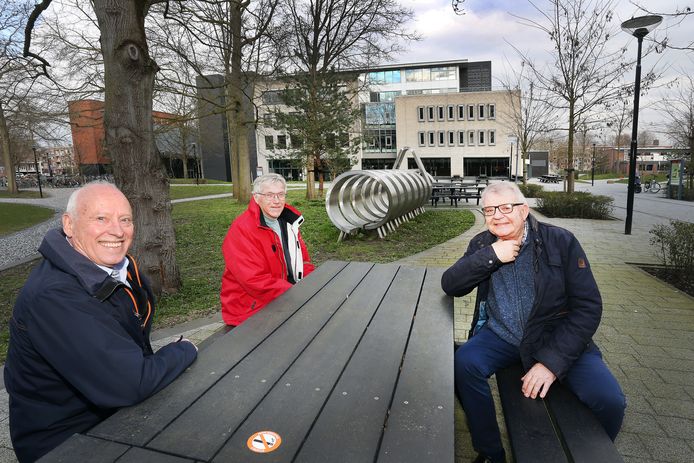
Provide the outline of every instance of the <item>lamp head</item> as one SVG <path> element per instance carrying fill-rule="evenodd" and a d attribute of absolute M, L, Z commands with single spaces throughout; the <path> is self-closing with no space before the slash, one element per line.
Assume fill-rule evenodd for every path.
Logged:
<path fill-rule="evenodd" d="M 623 22 L 621 25 L 622 30 L 638 38 L 643 38 L 654 29 L 663 21 L 663 17 L 658 15 L 648 15 L 646 16 L 636 17 Z"/>

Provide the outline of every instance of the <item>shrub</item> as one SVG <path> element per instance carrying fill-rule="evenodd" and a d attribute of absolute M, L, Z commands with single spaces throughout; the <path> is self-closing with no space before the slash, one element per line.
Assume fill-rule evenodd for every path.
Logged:
<path fill-rule="evenodd" d="M 669 225 L 659 224 L 655 225 L 649 232 L 652 236 L 650 239 L 650 243 L 656 246 L 663 264 L 668 266 L 668 270 L 669 276 L 677 280 L 684 281 L 692 280 L 694 273 L 694 224 L 692 223 L 671 220 Z"/>
<path fill-rule="evenodd" d="M 536 198 L 540 196 L 544 190 L 542 186 L 537 184 L 532 184 L 528 183 L 524 184 L 519 183 L 518 185 L 521 191 L 526 198 Z"/>
<path fill-rule="evenodd" d="M 565 192 L 544 192 L 538 198 L 537 205 L 537 209 L 542 213 L 548 217 L 573 218 L 596 219 L 604 220 L 609 219 L 613 208 L 613 199 L 607 196 L 595 195 L 585 192 L 563 193 Z"/>

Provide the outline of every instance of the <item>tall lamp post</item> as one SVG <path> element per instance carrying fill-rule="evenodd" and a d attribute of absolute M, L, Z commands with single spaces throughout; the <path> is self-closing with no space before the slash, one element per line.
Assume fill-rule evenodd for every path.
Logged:
<path fill-rule="evenodd" d="M 641 74 L 641 63 L 642 43 L 645 36 L 662 22 L 662 16 L 652 15 L 633 18 L 622 23 L 621 29 L 637 38 L 638 46 L 636 71 L 634 93 L 634 101 L 632 125 L 632 136 L 630 148 L 628 192 L 627 199 L 627 212 L 625 226 L 625 234 L 631 234 L 635 185 L 637 143 L 638 121 L 640 88 Z"/>
<path fill-rule="evenodd" d="M 36 146 L 32 146 L 33 153 L 34 155 L 35 165 L 35 169 L 37 176 L 38 186 L 41 199 L 42 198 L 43 198 L 42 192 L 41 179 L 41 174 L 39 170 L 38 161 L 37 157 Z"/>
<path fill-rule="evenodd" d="M 596 145 L 594 142 L 592 145 L 593 151 L 592 155 L 591 172 L 591 186 L 594 186 L 595 165 L 595 153 Z"/>

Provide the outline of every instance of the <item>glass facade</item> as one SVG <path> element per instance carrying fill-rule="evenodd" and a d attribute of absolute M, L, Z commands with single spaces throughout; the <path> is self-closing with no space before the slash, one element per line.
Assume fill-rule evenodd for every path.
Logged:
<path fill-rule="evenodd" d="M 375 170 L 392 169 L 393 165 L 394 165 L 395 159 L 385 159 L 381 158 L 375 159 L 368 159 L 364 158 L 366 159 L 362 159 L 362 170 Z"/>
<path fill-rule="evenodd" d="M 451 158 L 420 158 L 425 168 L 430 175 L 435 176 L 451 176 Z M 418 168 L 414 158 L 408 158 L 408 169 L 416 169 Z"/>
<path fill-rule="evenodd" d="M 473 176 L 486 175 L 490 177 L 503 177 L 508 178 L 509 174 L 509 157 L 499 158 L 474 158 L 464 158 L 464 175 L 469 176 Z"/>
<path fill-rule="evenodd" d="M 388 71 L 378 71 L 372 72 L 368 74 L 368 80 L 370 84 L 382 84 L 401 83 L 401 74 L 400 70 L 390 70 Z"/>
<path fill-rule="evenodd" d="M 302 170 L 300 166 L 298 161 L 292 160 L 270 159 L 272 160 L 268 160 L 269 169 L 271 173 L 276 173 L 281 175 L 287 180 L 296 180 L 294 181 L 302 180 L 301 175 Z"/>

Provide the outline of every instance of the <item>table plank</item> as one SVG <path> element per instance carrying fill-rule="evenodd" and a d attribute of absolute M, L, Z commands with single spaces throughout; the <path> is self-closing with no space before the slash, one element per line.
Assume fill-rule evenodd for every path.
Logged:
<path fill-rule="evenodd" d="M 376 265 L 366 276 L 361 284 L 349 297 L 263 401 L 259 405 L 227 443 L 213 461 L 218 462 L 241 461 L 285 462 L 292 461 L 331 392 L 373 317 L 397 272 L 398 267 L 393 265 Z M 283 441 L 272 453 L 261 454 L 250 451 L 247 446 L 247 441 L 252 434 L 268 429 L 279 434 Z M 332 457 L 326 461 L 335 461 Z"/>
<path fill-rule="evenodd" d="M 125 453 L 122 457 L 117 460 L 117 463 L 193 463 L 196 461 L 158 452 L 156 452 L 137 447 L 133 447 Z M 74 463 L 79 460 L 73 460 Z"/>
<path fill-rule="evenodd" d="M 313 273 L 269 304 L 262 312 L 262 317 L 254 316 L 233 330 L 234 336 L 224 335 L 206 349 L 193 365 L 170 385 L 159 393 L 138 405 L 121 409 L 113 416 L 90 430 L 88 434 L 94 436 L 139 446 L 143 446 L 194 402 L 201 394 L 219 381 L 229 370 L 246 356 L 271 334 L 290 316 L 314 297 L 325 285 L 345 268 L 347 262 L 329 261 L 317 268 Z"/>
<path fill-rule="evenodd" d="M 622 462 L 623 460 L 617 449 L 593 413 L 568 389 L 558 384 L 550 388 L 546 401 L 553 419 L 561 430 L 564 446 L 569 450 L 573 462 L 578 463 L 611 462 Z"/>
<path fill-rule="evenodd" d="M 61 444 L 43 457 L 37 461 L 41 463 L 72 463 L 76 462 L 85 463 L 103 463 L 114 462 L 125 453 L 129 450 L 129 446 L 117 443 L 91 437 L 80 434 L 74 434 Z"/>
<path fill-rule="evenodd" d="M 385 421 L 401 365 L 404 351 L 425 273 L 425 269 L 401 267 L 380 307 L 353 356 L 296 458 L 300 462 L 352 462 L 373 461 L 377 453 L 383 431 Z"/>
<path fill-rule="evenodd" d="M 354 290 L 371 268 L 373 264 L 361 263 L 350 263 L 328 285 L 324 287 L 297 312 L 290 317 L 248 355 L 233 368 L 198 400 L 149 443 L 147 447 L 206 461 L 211 459 L 283 374 L 293 361 L 300 354 Z M 229 354 L 233 353 L 237 329 L 224 336 L 229 340 Z M 269 315 L 265 309 L 256 316 L 262 318 Z M 327 296 L 320 296 L 327 291 Z"/>
<path fill-rule="evenodd" d="M 441 291 L 440 280 L 444 269 L 428 268 L 418 303 L 414 322 L 406 350 L 401 371 L 378 457 L 378 462 L 450 462 L 454 460 L 454 447 L 453 340 L 453 300 Z"/>
<path fill-rule="evenodd" d="M 512 452 L 516 461 L 537 461 L 539 455 L 542 461 L 560 462 L 568 462 L 562 446 L 547 412 L 545 402 L 541 399 L 532 399 L 524 397 L 521 391 L 521 378 L 523 373 L 519 363 L 496 373 L 497 381 L 506 423 L 511 442 Z"/>

